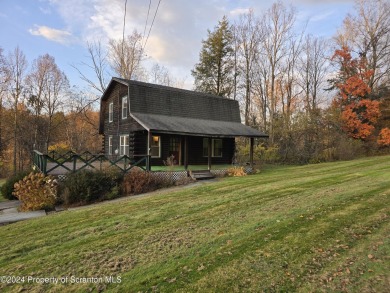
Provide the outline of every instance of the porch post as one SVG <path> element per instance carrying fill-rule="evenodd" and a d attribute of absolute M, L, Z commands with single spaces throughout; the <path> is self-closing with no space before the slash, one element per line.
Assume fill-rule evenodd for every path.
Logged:
<path fill-rule="evenodd" d="M 212 141 L 210 137 L 208 137 L 208 169 L 210 172 L 211 168 L 211 156 L 212 152 L 211 154 L 212 148 Z"/>
<path fill-rule="evenodd" d="M 188 168 L 188 138 L 186 135 L 184 138 L 184 165 L 186 171 Z"/>
<path fill-rule="evenodd" d="M 147 138 L 147 155 L 146 166 L 146 170 L 149 171 L 151 170 L 151 140 L 152 138 L 151 133 L 152 132 L 148 131 Z"/>
<path fill-rule="evenodd" d="M 250 137 L 250 166 L 253 170 L 253 159 L 254 143 L 254 138 L 252 137 Z"/>

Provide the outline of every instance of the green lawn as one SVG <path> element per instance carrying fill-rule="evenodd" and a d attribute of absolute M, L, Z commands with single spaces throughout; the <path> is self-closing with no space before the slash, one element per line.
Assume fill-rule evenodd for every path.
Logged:
<path fill-rule="evenodd" d="M 158 192 L 151 196 L 123 200 L 60 213 L 42 218 L 0 227 L 0 275 L 26 276 L 25 284 L 0 284 L 0 292 L 97 292 L 102 289 L 111 292 L 174 292 L 319 292 L 387 292 L 390 284 L 390 156 L 343 162 L 310 165 L 298 167 L 284 166 L 266 169 L 260 174 L 238 178 L 225 178 L 213 183 L 187 188 Z M 68 277 L 68 284 L 50 285 L 27 283 L 27 277 Z M 121 277 L 120 285 L 98 279 L 102 283 L 69 284 L 74 278 L 101 277 Z"/>
<path fill-rule="evenodd" d="M 2 196 L 1 191 L 0 189 L 0 202 L 4 201 L 8 200 Z M 0 187 L 5 183 L 6 179 L 0 179 Z"/>

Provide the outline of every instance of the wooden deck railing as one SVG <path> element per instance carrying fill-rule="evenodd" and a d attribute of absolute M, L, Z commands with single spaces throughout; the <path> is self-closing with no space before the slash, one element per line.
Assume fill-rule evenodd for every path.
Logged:
<path fill-rule="evenodd" d="M 102 154 L 93 154 L 89 152 L 78 154 L 70 151 L 64 154 L 59 154 L 51 151 L 49 154 L 43 154 L 35 150 L 33 152 L 33 164 L 38 170 L 46 175 L 50 174 L 55 175 L 63 175 L 68 173 L 72 173 L 80 171 L 84 169 L 101 170 L 104 168 L 115 166 L 122 172 L 125 173 L 137 166 L 145 170 L 150 171 L 150 157 L 143 155 L 135 156 L 132 158 L 126 155 L 113 159 L 110 158 Z"/>

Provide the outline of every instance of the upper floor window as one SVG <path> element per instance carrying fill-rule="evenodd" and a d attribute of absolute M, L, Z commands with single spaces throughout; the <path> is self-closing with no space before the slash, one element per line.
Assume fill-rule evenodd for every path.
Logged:
<path fill-rule="evenodd" d="M 109 122 L 113 122 L 113 102 L 112 102 L 110 103 L 109 104 Z"/>
<path fill-rule="evenodd" d="M 122 119 L 126 119 L 127 118 L 128 108 L 128 101 L 127 96 L 123 96 L 125 97 L 122 97 Z"/>

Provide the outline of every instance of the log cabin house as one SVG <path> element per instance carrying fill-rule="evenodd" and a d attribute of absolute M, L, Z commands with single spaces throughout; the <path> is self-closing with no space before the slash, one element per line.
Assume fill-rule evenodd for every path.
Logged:
<path fill-rule="evenodd" d="M 103 136 L 103 147 L 105 155 L 115 157 L 126 155 L 132 158 L 147 156 L 148 160 L 147 167 L 149 171 L 151 166 L 164 165 L 168 158 L 173 158 L 175 164 L 184 166 L 187 171 L 188 165 L 207 165 L 210 171 L 211 165 L 226 164 L 231 164 L 235 153 L 235 137 L 250 137 L 251 147 L 250 163 L 253 164 L 253 144 L 254 138 L 263 138 L 268 136 L 241 123 L 239 105 L 237 101 L 213 95 L 181 89 L 113 77 L 101 99 L 100 120 L 99 131 Z"/>

